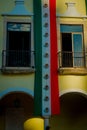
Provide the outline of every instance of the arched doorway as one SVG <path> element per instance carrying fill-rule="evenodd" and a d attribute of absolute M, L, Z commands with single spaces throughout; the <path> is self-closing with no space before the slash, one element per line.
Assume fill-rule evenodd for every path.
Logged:
<path fill-rule="evenodd" d="M 23 93 L 19 92 L 13 92 L 15 93 L 10 93 L 3 97 L 0 102 L 0 130 L 23 130 L 23 124 L 25 121 L 26 120 L 33 116 L 33 98 L 30 96 L 22 92 Z"/>
<path fill-rule="evenodd" d="M 87 130 L 87 99 L 86 95 L 84 95 L 80 93 L 70 92 L 71 93 L 67 93 L 61 96 L 60 99 L 60 115 L 56 116 L 53 116 L 50 121 L 51 126 L 51 130 L 59 130 L 57 129 L 62 130 Z"/>

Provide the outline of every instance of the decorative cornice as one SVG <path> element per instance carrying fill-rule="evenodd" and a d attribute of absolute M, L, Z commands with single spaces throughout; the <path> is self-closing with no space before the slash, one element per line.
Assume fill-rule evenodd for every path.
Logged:
<path fill-rule="evenodd" d="M 7 13 L 4 13 L 1 15 L 6 16 L 32 16 L 34 14 L 30 12 L 26 9 L 26 8 L 24 4 L 24 0 L 15 0 L 15 6 L 13 10 Z"/>
<path fill-rule="evenodd" d="M 75 7 L 75 4 L 77 3 L 72 2 L 68 2 L 64 4 L 68 5 L 67 6 L 67 9 L 64 14 L 57 14 L 57 16 L 62 17 L 75 17 L 76 19 L 76 17 L 80 18 L 81 17 L 82 19 L 82 15 L 79 13 L 78 12 Z"/>

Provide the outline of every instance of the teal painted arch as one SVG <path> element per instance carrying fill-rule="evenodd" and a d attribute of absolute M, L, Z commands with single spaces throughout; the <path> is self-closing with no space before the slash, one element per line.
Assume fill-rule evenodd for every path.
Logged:
<path fill-rule="evenodd" d="M 33 98 L 34 96 L 34 92 L 32 90 L 25 88 L 20 87 L 17 87 L 13 88 L 9 88 L 1 92 L 0 93 L 0 99 L 1 99 L 6 95 L 13 92 L 23 92 L 27 94 Z"/>

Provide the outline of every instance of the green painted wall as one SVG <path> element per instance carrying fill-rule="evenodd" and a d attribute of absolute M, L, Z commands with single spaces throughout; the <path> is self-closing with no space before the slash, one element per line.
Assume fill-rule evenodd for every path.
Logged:
<path fill-rule="evenodd" d="M 8 13 L 14 9 L 15 5 L 15 0 L 11 0 L 5 1 L 7 0 L 4 0 L 0 1 L 0 68 L 2 65 L 2 55 L 3 45 L 4 47 L 3 42 L 4 32 L 3 27 L 4 27 L 3 23 L 3 19 L 2 14 L 4 13 Z M 23 0 L 26 2 L 24 4 L 26 9 L 30 12 L 33 13 L 33 0 Z"/>
<path fill-rule="evenodd" d="M 2 74 L 0 71 L 0 94 L 3 90 L 4 91 L 9 88 L 21 87 L 22 88 L 27 88 L 33 92 L 34 86 L 34 73 L 26 74 L 22 75 L 24 74 L 20 75 L 22 74 L 14 75 L 15 74 L 10 75 Z M 4 47 L 4 34 L 5 36 L 4 30 L 5 32 L 4 27 L 4 23 L 3 25 L 4 19 L 2 15 L 4 13 L 8 13 L 14 9 L 15 5 L 15 0 L 7 0 L 9 1 L 5 0 L 1 0 L 3 1 L 0 1 L 0 69 L 2 66 L 2 51 Z M 24 0 L 25 2 L 25 6 L 28 11 L 33 13 L 33 0 Z M 24 19 L 26 18 L 20 17 L 10 17 L 8 18 L 17 19 Z"/>
<path fill-rule="evenodd" d="M 17 87 L 21 88 L 25 88 L 29 89 L 33 91 L 34 87 L 34 74 L 28 74 L 30 75 L 26 74 L 28 75 L 0 75 L 0 92 L 3 91 L 8 88 L 13 88 Z"/>

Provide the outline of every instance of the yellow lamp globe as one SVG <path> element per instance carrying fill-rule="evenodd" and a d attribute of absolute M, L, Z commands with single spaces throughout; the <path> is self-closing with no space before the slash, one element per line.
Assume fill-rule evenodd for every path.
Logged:
<path fill-rule="evenodd" d="M 24 122 L 24 130 L 44 130 L 44 120 L 41 118 L 30 118 L 32 119 L 28 119 L 28 120 Z"/>

